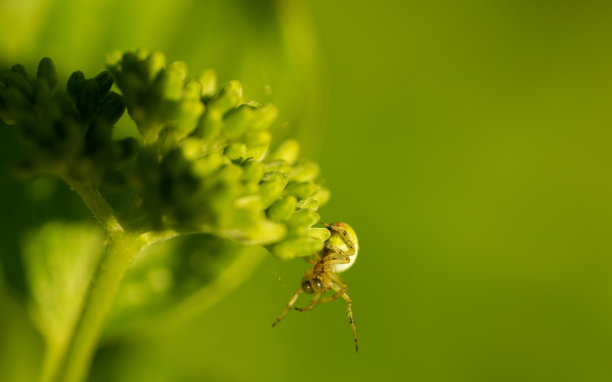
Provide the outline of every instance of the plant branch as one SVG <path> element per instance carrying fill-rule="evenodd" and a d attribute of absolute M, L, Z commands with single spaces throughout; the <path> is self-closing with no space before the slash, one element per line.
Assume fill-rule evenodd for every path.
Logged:
<path fill-rule="evenodd" d="M 65 178 L 64 180 L 68 183 L 73 190 L 78 194 L 97 220 L 102 226 L 109 236 L 124 232 L 124 229 L 117 219 L 115 214 L 111 206 L 107 202 L 94 185 L 90 183 L 83 183 L 70 180 Z"/>
<path fill-rule="evenodd" d="M 104 321 L 111 307 L 120 286 L 121 281 L 134 258 L 147 246 L 153 243 L 169 239 L 177 235 L 175 231 L 149 232 L 139 234 L 126 232 L 117 219 L 113 210 L 96 188 L 90 183 L 84 183 L 65 179 L 72 189 L 79 195 L 96 219 L 103 227 L 107 233 L 109 238 L 105 252 L 100 261 L 88 290 L 82 309 L 69 339 L 67 346 L 57 359 L 55 381 L 79 382 L 85 377 L 103 327 Z"/>
<path fill-rule="evenodd" d="M 70 338 L 69 343 L 57 376 L 56 381 L 69 382 L 77 382 L 83 380 L 86 374 L 103 326 L 104 321 L 112 305 L 126 271 L 136 255 L 153 241 L 146 235 L 139 235 L 127 233 L 123 233 L 111 238 L 101 259 L 95 275 L 90 286 L 81 312 L 74 330 Z"/>

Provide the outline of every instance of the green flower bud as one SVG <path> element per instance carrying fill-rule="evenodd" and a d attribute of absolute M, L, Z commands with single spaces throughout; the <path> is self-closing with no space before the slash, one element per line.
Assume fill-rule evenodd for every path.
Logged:
<path fill-rule="evenodd" d="M 80 113 L 83 120 L 88 121 L 93 117 L 94 113 L 97 109 L 100 98 L 99 88 L 97 82 L 93 80 L 86 80 L 84 83 L 79 96 L 77 100 L 77 107 Z"/>
<path fill-rule="evenodd" d="M 27 82 L 31 83 L 32 81 L 28 74 L 26 69 L 25 66 L 24 66 L 20 64 L 16 64 L 11 67 L 11 71 L 12 73 L 16 73 L 22 76 Z"/>
<path fill-rule="evenodd" d="M 316 194 L 320 186 L 312 182 L 295 182 L 291 181 L 287 186 L 285 191 L 289 194 L 296 196 L 299 199 L 303 199 L 307 198 Z"/>
<path fill-rule="evenodd" d="M 267 148 L 271 140 L 271 136 L 270 132 L 266 131 L 255 131 L 251 130 L 246 132 L 242 138 L 247 146 L 254 148 L 265 147 Z"/>
<path fill-rule="evenodd" d="M 138 56 L 133 52 L 125 52 L 121 59 L 121 70 L 125 72 L 130 72 L 137 73 L 141 72 L 139 64 Z"/>
<path fill-rule="evenodd" d="M 331 234 L 328 228 L 310 228 L 306 230 L 306 232 L 307 236 L 320 241 L 323 242 L 327 241 L 330 238 Z"/>
<path fill-rule="evenodd" d="M 259 130 L 268 129 L 274 122 L 278 116 L 278 112 L 277 108 L 273 105 L 265 105 L 265 106 L 257 108 L 254 113 L 251 123 L 250 128 L 254 130 Z"/>
<path fill-rule="evenodd" d="M 211 139 L 217 136 L 223 127 L 222 114 L 219 110 L 215 109 L 208 108 L 201 119 L 199 124 L 194 133 L 198 137 L 207 139 Z"/>
<path fill-rule="evenodd" d="M 199 78 L 199 81 L 202 87 L 201 90 L 201 97 L 207 99 L 213 97 L 217 90 L 217 79 L 215 71 L 209 69 L 204 71 L 203 71 Z"/>
<path fill-rule="evenodd" d="M 264 166 L 262 163 L 251 158 L 246 160 L 242 165 L 244 170 L 243 173 L 243 180 L 246 182 L 259 182 L 262 178 L 264 174 Z"/>
<path fill-rule="evenodd" d="M 193 80 L 187 80 L 184 87 L 183 92 L 183 100 L 198 101 L 199 104 L 202 90 L 202 86 L 199 81 Z"/>
<path fill-rule="evenodd" d="M 297 204 L 297 208 L 304 209 L 317 210 L 319 206 L 319 202 L 314 198 L 310 197 L 312 198 L 308 198 L 300 200 Z"/>
<path fill-rule="evenodd" d="M 194 172 L 197 176 L 201 178 L 205 178 L 209 176 L 214 172 L 218 170 L 222 165 L 226 164 L 226 159 L 221 155 L 217 153 L 212 153 L 204 157 L 198 159 L 193 162 L 193 168 Z"/>
<path fill-rule="evenodd" d="M 241 137 L 248 127 L 254 113 L 254 107 L 244 104 L 230 111 L 224 116 L 224 126 L 222 132 L 229 139 L 237 139 Z"/>
<path fill-rule="evenodd" d="M 267 211 L 267 216 L 272 220 L 279 222 L 288 220 L 294 212 L 296 207 L 297 201 L 295 197 L 291 196 L 287 196 L 283 198 L 278 200 L 271 205 Z"/>
<path fill-rule="evenodd" d="M 247 144 L 247 152 L 246 156 L 254 158 L 261 161 L 267 152 L 270 142 L 272 138 L 271 134 L 267 131 L 247 131 L 243 137 L 244 142 Z"/>
<path fill-rule="evenodd" d="M 100 104 L 98 109 L 97 114 L 105 120 L 108 124 L 113 125 L 118 121 L 123 114 L 125 110 L 125 105 L 122 97 L 118 93 L 111 92 L 104 98 Z"/>
<path fill-rule="evenodd" d="M 106 65 L 110 67 L 114 67 L 118 65 L 121 62 L 123 54 L 120 50 L 115 50 L 105 55 L 105 61 Z"/>
<path fill-rule="evenodd" d="M 204 110 L 204 104 L 199 101 L 199 100 L 189 101 L 189 100 L 180 102 L 178 112 L 173 121 L 168 121 L 168 123 L 175 131 L 176 140 L 182 139 L 195 130 L 201 115 Z"/>
<path fill-rule="evenodd" d="M 66 89 L 72 98 L 76 100 L 80 97 L 85 81 L 86 81 L 83 72 L 79 71 L 74 71 L 68 80 Z"/>
<path fill-rule="evenodd" d="M 166 69 L 166 79 L 164 93 L 166 99 L 174 100 L 176 101 L 180 99 L 185 83 L 187 72 L 186 66 L 184 62 L 177 61 L 170 64 Z"/>
<path fill-rule="evenodd" d="M 38 79 L 45 82 L 50 90 L 56 89 L 57 81 L 57 75 L 55 66 L 53 62 L 50 58 L 46 57 L 40 61 L 38 68 L 37 75 Z"/>
<path fill-rule="evenodd" d="M 183 152 L 184 157 L 190 160 L 196 159 L 201 157 L 206 154 L 205 146 L 204 142 L 200 139 L 196 137 L 188 137 L 182 141 L 180 147 Z"/>
<path fill-rule="evenodd" d="M 313 199 L 317 200 L 320 206 L 325 204 L 329 201 L 331 194 L 330 190 L 326 188 L 322 187 L 319 187 L 319 189 L 316 194 L 312 197 Z"/>
<path fill-rule="evenodd" d="M 288 225 L 294 227 L 299 227 L 308 228 L 320 221 L 320 216 L 317 212 L 307 209 L 302 209 L 296 211 L 287 222 Z"/>
<path fill-rule="evenodd" d="M 11 87 L 17 89 L 26 97 L 31 97 L 33 92 L 33 88 L 31 83 L 28 80 L 26 76 L 19 72 L 12 72 L 5 75 L 4 80 L 6 86 Z"/>
<path fill-rule="evenodd" d="M 255 245 L 264 245 L 276 242 L 282 239 L 286 233 L 286 229 L 284 225 L 275 222 L 263 220 L 247 228 L 241 230 L 233 229 L 225 230 L 222 235 L 248 244 Z"/>
<path fill-rule="evenodd" d="M 166 60 L 165 55 L 158 51 L 154 51 L 146 58 L 147 78 L 150 82 L 151 81 L 156 78 L 160 71 L 162 71 L 166 65 Z"/>
<path fill-rule="evenodd" d="M 268 172 L 279 172 L 284 174 L 287 175 L 292 172 L 292 166 L 289 164 L 283 161 L 273 161 L 275 162 L 270 162 L 265 164 L 265 171 Z"/>
<path fill-rule="evenodd" d="M 134 53 L 139 61 L 144 61 L 148 58 L 150 54 L 149 50 L 142 48 L 138 48 Z"/>
<path fill-rule="evenodd" d="M 236 162 L 244 159 L 246 154 L 246 146 L 245 144 L 236 142 L 237 143 L 232 143 L 226 147 L 225 151 L 225 155 L 231 160 Z"/>
<path fill-rule="evenodd" d="M 243 170 L 242 167 L 231 164 L 223 167 L 218 175 L 220 181 L 230 185 L 238 185 L 241 178 Z"/>
<path fill-rule="evenodd" d="M 289 260 L 298 257 L 309 256 L 322 250 L 324 243 L 316 239 L 308 237 L 303 237 L 299 238 L 293 239 L 283 241 L 271 247 L 271 253 L 276 257 L 282 260 Z"/>
<path fill-rule="evenodd" d="M 14 87 L 0 88 L 0 115 L 6 124 L 14 124 L 17 118 L 22 114 L 21 111 L 28 106 L 29 102 L 25 95 Z"/>
<path fill-rule="evenodd" d="M 223 113 L 233 108 L 238 106 L 242 101 L 242 91 L 243 93 L 242 85 L 237 81 L 230 81 L 222 90 L 221 92 L 210 101 L 210 107 L 219 109 Z"/>
<path fill-rule="evenodd" d="M 275 200 L 279 198 L 285 187 L 287 183 L 287 175 L 277 172 L 265 174 L 264 178 L 260 184 L 260 195 L 262 199 L 262 204 L 265 209 L 272 204 Z"/>
<path fill-rule="evenodd" d="M 282 160 L 288 163 L 292 164 L 296 162 L 299 155 L 300 147 L 299 143 L 295 140 L 291 139 L 286 141 L 277 148 L 275 152 L 271 155 L 270 160 L 274 161 L 275 160 Z"/>
<path fill-rule="evenodd" d="M 109 92 L 111 88 L 114 81 L 114 80 L 111 74 L 107 71 L 104 71 L 100 73 L 93 79 L 97 82 L 100 96 L 103 97 Z"/>
<path fill-rule="evenodd" d="M 291 180 L 297 182 L 309 182 L 313 181 L 318 177 L 320 170 L 319 166 L 317 164 L 310 162 L 303 162 L 299 163 L 294 167 L 290 177 Z"/>

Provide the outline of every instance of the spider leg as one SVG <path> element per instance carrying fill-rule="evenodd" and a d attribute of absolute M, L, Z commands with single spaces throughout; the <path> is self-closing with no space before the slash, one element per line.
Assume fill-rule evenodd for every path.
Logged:
<path fill-rule="evenodd" d="M 340 292 L 344 292 L 347 290 L 347 286 L 345 282 L 342 280 L 338 274 L 332 272 L 328 272 L 326 275 L 329 277 L 330 285 L 335 291 Z"/>
<path fill-rule="evenodd" d="M 340 249 L 332 244 L 328 242 L 325 242 L 325 248 L 329 249 L 333 253 L 343 256 L 347 258 L 352 255 L 354 254 L 354 250 L 353 253 L 346 252 Z"/>
<path fill-rule="evenodd" d="M 313 254 L 314 258 L 307 256 L 303 257 L 303 259 L 312 265 L 313 265 L 317 264 L 320 260 L 320 258 L 317 254 Z"/>
<path fill-rule="evenodd" d="M 331 286 L 347 303 L 347 309 L 349 320 L 353 333 L 356 352 L 358 352 L 358 343 L 356 330 L 352 308 L 352 304 L 351 300 L 349 296 L 346 292 L 347 288 L 346 284 L 335 274 L 333 273 L 329 275 L 332 280 Z"/>
<path fill-rule="evenodd" d="M 349 248 L 349 251 L 345 253 L 349 256 L 351 256 L 355 254 L 356 250 L 355 246 L 349 236 L 347 232 L 347 231 L 340 227 L 335 224 L 333 224 L 321 223 L 330 230 L 337 232 L 342 236 L 346 244 Z"/>
<path fill-rule="evenodd" d="M 286 307 L 277 318 L 273 323 L 272 326 L 273 327 L 277 325 L 287 313 L 295 303 L 302 292 L 303 291 L 301 287 L 300 287 L 292 297 Z"/>
<path fill-rule="evenodd" d="M 312 310 L 317 304 L 322 294 L 320 293 L 318 293 L 312 298 L 310 304 L 305 308 L 297 308 L 299 307 L 293 308 L 296 310 L 301 312 L 308 311 Z"/>
<path fill-rule="evenodd" d="M 341 296 L 346 300 L 347 304 L 347 309 L 349 320 L 353 333 L 356 352 L 358 352 L 358 343 L 356 329 L 354 321 L 354 316 L 353 316 L 351 299 L 350 298 L 346 292 L 343 292 Z"/>
<path fill-rule="evenodd" d="M 349 259 L 337 258 L 339 259 L 335 259 L 329 260 L 324 261 L 323 266 L 324 270 L 329 273 L 333 273 L 335 270 L 334 265 L 345 264 L 351 263 Z"/>
<path fill-rule="evenodd" d="M 319 300 L 319 304 L 331 302 L 335 300 L 339 297 L 341 296 L 342 292 L 336 292 L 335 294 L 329 297 L 323 298 Z"/>
<path fill-rule="evenodd" d="M 327 297 L 323 298 L 319 298 L 323 295 L 322 294 L 318 294 L 312 299 L 310 304 L 308 307 L 304 308 L 293 308 L 301 312 L 306 311 L 312 310 L 317 304 L 328 303 L 334 301 L 343 294 L 339 290 L 339 292 L 334 293 L 334 295 Z"/>
<path fill-rule="evenodd" d="M 350 263 L 350 259 L 349 258 L 339 257 L 327 257 L 323 262 L 323 263 L 325 266 L 330 265 L 342 264 L 346 264 Z"/>

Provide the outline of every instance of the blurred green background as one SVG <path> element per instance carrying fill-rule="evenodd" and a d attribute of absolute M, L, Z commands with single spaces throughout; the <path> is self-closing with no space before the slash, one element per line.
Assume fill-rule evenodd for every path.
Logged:
<path fill-rule="evenodd" d="M 299 283 L 307 264 L 300 261 L 282 263 L 267 255 L 251 277 L 219 303 L 189 320 L 143 337 L 106 340 L 94 362 L 91 381 L 304 381 L 323 380 L 516 381 L 611 381 L 612 375 L 612 78 L 612 3 L 593 1 L 379 1 L 370 3 L 349 1 L 120 1 L 0 0 L 0 65 L 22 62 L 32 70 L 41 56 L 52 56 L 64 81 L 71 70 L 82 69 L 88 77 L 103 69 L 103 55 L 112 49 L 159 48 L 172 60 L 184 60 L 195 76 L 202 68 L 216 68 L 221 82 L 240 79 L 249 97 L 279 105 L 283 122 L 277 137 L 296 136 L 303 142 L 304 155 L 319 162 L 333 198 L 321 211 L 324 220 L 349 222 L 361 239 L 359 261 L 344 276 L 352 296 L 361 352 L 355 355 L 343 302 L 324 305 L 308 313 L 291 312 L 274 330 L 269 327 Z M 3 171 L 0 181 L 1 239 L 0 308 L 0 376 L 5 380 L 33 380 L 41 361 L 43 341 L 28 314 L 28 291 L 23 248 L 30 232 L 49 220 L 81 221 L 89 215 L 65 186 L 48 180 L 20 184 Z M 4 167 L 21 154 L 14 130 L 2 128 L 0 159 Z M 126 124 L 119 133 L 128 135 L 133 127 Z"/>

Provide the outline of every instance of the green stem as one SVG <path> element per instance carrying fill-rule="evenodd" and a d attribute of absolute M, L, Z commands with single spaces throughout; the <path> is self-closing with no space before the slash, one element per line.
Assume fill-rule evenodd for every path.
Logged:
<path fill-rule="evenodd" d="M 103 327 L 104 321 L 111 307 L 120 286 L 121 281 L 134 258 L 147 246 L 155 242 L 168 239 L 177 235 L 174 231 L 155 233 L 139 233 L 126 232 L 117 219 L 111 207 L 93 185 L 67 181 L 70 185 L 79 195 L 108 234 L 108 242 L 105 252 L 102 256 L 89 287 L 79 316 L 64 350 L 57 358 L 57 367 L 54 380 L 60 382 L 80 382 L 85 378 Z"/>
<path fill-rule="evenodd" d="M 125 231 L 118 221 L 112 208 L 101 195 L 95 186 L 90 183 L 83 183 L 72 181 L 69 179 L 65 179 L 72 189 L 76 191 L 95 217 L 109 235 L 112 236 Z"/>
<path fill-rule="evenodd" d="M 58 375 L 57 381 L 76 382 L 83 380 L 87 372 L 94 351 L 100 335 L 104 321 L 111 307 L 125 273 L 134 258 L 148 243 L 140 236 L 132 234 L 120 234 L 111 239 L 102 257 L 92 282 L 90 286 L 81 312 L 74 330 L 68 344 L 67 350 Z"/>

